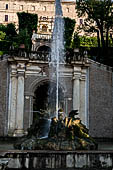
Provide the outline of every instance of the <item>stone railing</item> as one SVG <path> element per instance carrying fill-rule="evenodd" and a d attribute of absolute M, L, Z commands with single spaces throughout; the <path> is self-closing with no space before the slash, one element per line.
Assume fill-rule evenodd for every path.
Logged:
<path fill-rule="evenodd" d="M 32 52 L 27 52 L 23 50 L 19 50 L 17 51 L 10 51 L 9 53 L 9 57 L 14 57 L 29 58 L 31 60 L 43 61 L 48 62 L 51 60 L 51 54 L 49 52 L 45 52 L 41 51 L 43 52 L 39 51 L 38 52 L 30 51 Z"/>
<path fill-rule="evenodd" d="M 51 34 L 37 34 L 37 39 L 42 39 L 51 40 L 52 36 Z"/>
<path fill-rule="evenodd" d="M 33 33 L 32 40 L 37 41 L 44 40 L 45 41 L 49 41 L 49 43 L 52 39 L 52 35 L 50 34 L 42 34 L 38 33 L 40 34 L 34 34 Z"/>
<path fill-rule="evenodd" d="M 67 63 L 78 62 L 82 61 L 82 62 L 86 60 L 87 58 L 87 53 L 83 52 L 78 52 L 74 51 L 70 52 L 67 51 L 65 55 L 65 58 Z"/>
<path fill-rule="evenodd" d="M 31 60 L 35 60 L 39 61 L 50 62 L 51 60 L 51 54 L 50 52 L 38 51 L 33 51 L 27 52 L 23 49 L 19 49 L 21 50 L 13 51 L 8 51 L 6 55 L 1 56 L 1 59 L 3 59 L 7 57 L 7 58 L 11 57 L 28 58 Z M 63 54 L 61 55 L 64 55 L 64 60 L 65 62 L 70 64 L 73 63 L 78 62 L 82 62 L 86 61 L 87 57 L 87 54 L 74 51 L 68 51 Z"/>
<path fill-rule="evenodd" d="M 11 170 L 15 169 L 19 170 L 18 169 L 38 170 L 41 169 L 46 170 L 44 169 L 63 170 L 79 170 L 77 169 L 86 170 L 112 170 L 113 164 L 113 151 L 49 151 L 43 150 L 39 151 L 31 150 L 11 150 L 13 151 L 0 152 L 0 162 L 2 165 L 2 167 L 8 167 L 5 169 L 11 169 Z"/>

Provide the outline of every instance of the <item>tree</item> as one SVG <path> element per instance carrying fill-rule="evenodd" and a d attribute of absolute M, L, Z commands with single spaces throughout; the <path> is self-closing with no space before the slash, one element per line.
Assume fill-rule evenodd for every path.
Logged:
<path fill-rule="evenodd" d="M 29 50 L 30 49 L 30 45 L 31 39 L 29 34 L 28 33 L 27 29 L 24 29 L 20 31 L 18 35 L 18 48 L 20 44 L 24 44 L 26 49 Z"/>
<path fill-rule="evenodd" d="M 5 26 L 2 24 L 0 24 L 0 50 L 3 51 L 7 51 L 11 48 L 9 47 L 12 46 L 14 40 L 14 36 L 18 34 L 16 32 L 15 25 L 11 23 Z"/>
<path fill-rule="evenodd" d="M 74 48 L 79 48 L 80 46 L 80 38 L 77 32 L 75 32 L 73 38 L 71 46 L 74 50 Z"/>
<path fill-rule="evenodd" d="M 64 36 L 65 42 L 65 48 L 70 48 L 71 46 L 72 38 L 75 26 L 75 20 L 71 19 L 67 17 L 68 18 L 64 18 L 65 26 Z"/>
<path fill-rule="evenodd" d="M 17 13 L 19 21 L 19 30 L 20 38 L 24 31 L 25 33 L 26 39 L 26 43 L 24 40 L 23 43 L 25 43 L 26 49 L 29 49 L 30 51 L 32 44 L 31 39 L 33 32 L 33 31 L 37 32 L 37 28 L 38 18 L 37 14 L 32 14 L 23 12 L 21 13 Z M 28 43 L 27 41 L 28 39 Z"/>
<path fill-rule="evenodd" d="M 2 31 L 0 31 L 0 41 L 5 39 L 6 33 Z"/>
<path fill-rule="evenodd" d="M 2 24 L 0 24 L 0 31 L 7 33 L 6 32 L 7 26 L 6 26 Z"/>
<path fill-rule="evenodd" d="M 22 31 L 23 29 L 27 29 L 27 31 L 30 36 L 31 38 L 32 36 L 33 31 L 34 29 L 36 33 L 37 31 L 37 26 L 38 18 L 37 14 L 34 14 L 22 12 L 23 13 L 17 13 L 19 21 L 19 31 Z"/>
<path fill-rule="evenodd" d="M 17 36 L 17 34 L 15 26 L 13 23 L 8 23 L 10 24 L 7 24 L 6 30 L 6 34 L 8 39 L 12 40 L 13 37 Z"/>
<path fill-rule="evenodd" d="M 108 47 L 108 41 L 111 30 L 112 32 L 113 22 L 113 13 L 112 0 L 77 0 L 76 2 L 76 6 L 77 12 L 79 17 L 83 17 L 84 16 L 85 18 L 83 27 L 85 31 L 95 33 L 95 32 L 97 33 L 98 45 L 99 47 L 100 45 L 100 41 L 103 48 Z"/>

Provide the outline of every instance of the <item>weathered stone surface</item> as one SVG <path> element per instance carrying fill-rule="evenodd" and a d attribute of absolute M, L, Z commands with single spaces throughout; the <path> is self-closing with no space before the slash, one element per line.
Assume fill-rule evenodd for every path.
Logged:
<path fill-rule="evenodd" d="M 4 159 L 8 164 L 7 168 L 12 170 L 15 169 L 19 170 L 20 169 L 24 169 L 28 168 L 28 170 L 32 169 L 33 170 L 46 169 L 50 169 L 57 170 L 55 169 L 64 170 L 64 169 L 71 170 L 80 170 L 78 169 L 85 170 L 112 170 L 113 164 L 113 155 L 112 157 L 113 152 L 107 151 L 83 151 L 39 151 L 28 151 L 30 150 L 22 151 L 15 150 L 13 151 L 8 151 L 3 154 L 5 155 L 0 156 L 0 163 Z"/>
<path fill-rule="evenodd" d="M 113 98 L 113 75 L 112 71 L 107 69 L 107 66 L 104 66 L 96 63 L 92 63 L 90 66 L 89 71 L 89 125 L 90 135 L 94 136 L 92 137 L 103 138 L 113 138 Z"/>
<path fill-rule="evenodd" d="M 3 136 L 7 134 L 7 129 L 8 123 L 7 125 L 8 119 L 8 114 L 7 116 L 8 110 L 8 91 L 9 87 L 8 82 L 9 84 L 8 71 L 8 65 L 7 60 L 3 60 L 5 61 L 0 61 L 0 136 Z"/>

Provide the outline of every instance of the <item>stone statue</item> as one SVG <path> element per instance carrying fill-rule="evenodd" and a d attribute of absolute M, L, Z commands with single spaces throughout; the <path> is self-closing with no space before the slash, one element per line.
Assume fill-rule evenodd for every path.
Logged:
<path fill-rule="evenodd" d="M 58 150 L 72 150 L 83 149 L 88 150 L 93 149 L 97 149 L 97 145 L 94 140 L 94 139 L 89 136 L 88 131 L 88 130 L 84 124 L 83 124 L 78 116 L 78 112 L 77 110 L 73 110 L 70 112 L 68 117 L 64 117 L 64 113 L 62 109 L 59 109 L 58 114 L 58 119 L 55 117 L 52 118 L 51 121 L 50 129 L 48 135 L 48 136 L 40 138 L 38 135 L 40 131 L 39 126 L 40 128 L 40 121 L 38 121 L 38 125 L 36 125 L 34 126 L 39 128 L 34 130 L 32 126 L 31 131 L 29 128 L 28 138 L 17 145 L 14 146 L 17 148 L 27 149 L 31 149 Z M 33 134 L 32 132 L 33 130 Z M 32 137 L 31 135 L 32 133 Z"/>

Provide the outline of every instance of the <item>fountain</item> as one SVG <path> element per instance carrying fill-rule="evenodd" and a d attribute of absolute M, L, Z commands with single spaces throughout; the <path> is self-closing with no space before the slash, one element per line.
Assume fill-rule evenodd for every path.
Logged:
<path fill-rule="evenodd" d="M 29 150 L 69 150 L 71 151 L 79 149 L 79 150 L 83 149 L 86 150 L 90 150 L 98 148 L 94 140 L 88 134 L 88 130 L 85 125 L 84 126 L 79 118 L 75 116 L 79 114 L 78 113 L 77 110 L 73 110 L 69 113 L 69 117 L 65 117 L 64 119 L 64 113 L 62 109 L 59 109 L 58 114 L 58 120 L 57 117 L 53 117 L 50 122 L 50 118 L 49 121 L 50 129 L 48 129 L 48 119 L 46 118 L 44 118 L 44 114 L 42 113 L 39 118 L 37 122 L 30 127 L 30 129 L 28 129 L 28 135 L 21 140 L 20 142 L 16 143 L 15 147 L 16 149 Z M 49 131 L 47 135 L 47 130 Z"/>
<path fill-rule="evenodd" d="M 62 109 L 58 109 L 59 107 L 59 71 L 60 63 L 64 63 L 63 55 L 64 51 L 64 41 L 63 37 L 64 31 L 64 23 L 62 15 L 62 10 L 60 0 L 56 0 L 55 6 L 56 6 L 55 20 L 55 24 L 53 32 L 52 50 L 51 54 L 50 71 L 50 77 L 52 76 L 53 79 L 56 79 L 56 114 L 55 116 L 51 118 L 49 114 L 45 111 L 41 110 L 39 113 L 39 117 L 35 122 L 28 130 L 28 135 L 21 140 L 20 142 L 15 145 L 15 148 L 21 149 L 24 150 L 24 149 L 31 150 L 61 150 L 71 150 L 71 151 L 79 149 L 96 149 L 96 144 L 94 140 L 88 135 L 88 129 L 82 123 L 80 119 L 75 117 L 77 113 L 77 110 L 74 110 L 69 113 L 69 116 L 65 116 L 65 114 Z M 49 100 L 51 100 L 51 96 L 49 96 Z M 50 84 L 50 89 L 52 88 Z"/>
<path fill-rule="evenodd" d="M 53 34 L 52 39 L 51 50 L 52 48 L 51 55 L 51 61 L 49 65 L 50 69 L 50 74 L 54 80 L 55 77 L 56 81 L 56 117 L 58 118 L 59 99 L 59 70 L 60 62 L 64 63 L 64 54 L 63 56 L 64 52 L 64 22 L 63 18 L 62 9 L 61 5 L 60 0 L 56 0 L 55 3 L 55 10 L 56 8 L 55 15 L 55 20 Z M 55 73 L 55 74 L 52 73 L 56 72 Z M 51 89 L 51 86 L 50 87 Z"/>

